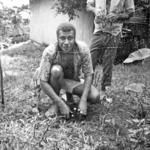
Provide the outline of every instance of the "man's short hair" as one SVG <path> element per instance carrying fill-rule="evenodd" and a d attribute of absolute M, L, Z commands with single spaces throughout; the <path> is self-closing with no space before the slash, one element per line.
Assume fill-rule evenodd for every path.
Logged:
<path fill-rule="evenodd" d="M 70 23 L 68 22 L 64 22 L 66 23 L 61 23 L 57 28 L 56 33 L 58 38 L 59 32 L 59 31 L 68 32 L 73 31 L 74 32 L 74 36 L 76 36 L 76 30 L 74 26 Z"/>

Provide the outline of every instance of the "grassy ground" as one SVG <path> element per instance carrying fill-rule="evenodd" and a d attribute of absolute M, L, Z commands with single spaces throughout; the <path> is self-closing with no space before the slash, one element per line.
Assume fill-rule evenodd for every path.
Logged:
<path fill-rule="evenodd" d="M 88 116 L 86 121 L 80 122 L 73 122 L 67 121 L 57 118 L 40 117 L 35 108 L 37 101 L 37 99 L 31 86 L 32 77 L 35 70 L 39 64 L 43 48 L 32 44 L 31 42 L 27 42 L 27 43 L 11 49 L 2 52 L 2 58 L 4 74 L 4 85 L 5 105 L 5 109 L 0 111 L 0 150 L 44 150 L 117 150 L 146 150 L 150 149 L 150 126 L 149 128 L 150 120 L 149 112 L 150 108 L 150 75 L 149 66 L 141 63 L 126 66 L 124 65 L 118 65 L 114 67 L 113 76 L 113 81 L 112 83 L 113 89 L 110 94 L 113 99 L 113 103 L 104 102 L 101 104 L 89 105 L 88 110 Z M 125 92 L 124 88 L 131 83 L 143 83 L 146 87 L 141 95 L 133 92 Z M 97 67 L 98 74 L 101 75 L 101 68 Z M 99 89 L 99 81 L 97 86 Z"/>

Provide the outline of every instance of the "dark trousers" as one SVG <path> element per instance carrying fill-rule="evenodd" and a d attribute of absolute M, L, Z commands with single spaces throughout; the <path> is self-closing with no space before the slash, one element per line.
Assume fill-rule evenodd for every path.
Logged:
<path fill-rule="evenodd" d="M 114 36 L 108 33 L 101 32 L 97 32 L 97 33 L 93 35 L 92 42 L 90 47 L 92 59 L 93 65 L 94 70 L 99 60 L 102 62 L 103 72 L 102 80 L 101 84 L 101 88 L 104 92 L 106 86 L 110 86 L 111 85 L 112 75 L 113 64 L 116 56 L 117 50 L 118 45 L 120 41 L 120 34 L 116 36 Z"/>

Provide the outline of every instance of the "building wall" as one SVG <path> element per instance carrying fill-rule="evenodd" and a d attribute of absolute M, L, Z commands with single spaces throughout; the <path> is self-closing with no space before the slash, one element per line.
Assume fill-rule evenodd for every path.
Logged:
<path fill-rule="evenodd" d="M 53 0 L 30 0 L 31 13 L 30 32 L 30 37 L 31 39 L 40 43 L 43 43 L 48 44 L 55 41 L 56 39 L 56 29 L 59 23 L 60 24 L 62 22 L 69 21 L 69 20 L 68 16 L 62 15 L 56 15 L 56 11 L 53 9 L 52 8 L 53 4 Z M 74 24 L 77 30 L 77 40 L 83 40 L 88 44 L 90 43 L 93 30 L 93 16 L 92 14 L 85 11 L 79 14 L 80 17 L 75 19 L 76 20 L 71 21 L 72 24 Z"/>

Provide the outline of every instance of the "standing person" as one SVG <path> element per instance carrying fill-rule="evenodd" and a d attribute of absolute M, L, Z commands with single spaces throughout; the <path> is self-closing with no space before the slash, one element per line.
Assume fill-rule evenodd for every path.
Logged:
<path fill-rule="evenodd" d="M 90 103 L 95 103 L 99 101 L 99 93 L 97 89 L 91 85 L 92 83 L 93 70 L 90 51 L 87 45 L 83 42 L 76 41 L 76 30 L 74 26 L 72 24 L 68 23 L 63 23 L 58 26 L 56 33 L 57 35 L 57 41 L 55 44 L 51 44 L 44 50 L 39 69 L 38 70 L 38 77 L 40 80 L 40 84 L 41 88 L 45 95 L 47 95 L 49 100 L 50 106 L 50 108 L 54 108 L 55 113 L 59 109 L 60 113 L 68 118 L 69 116 L 70 110 L 69 106 L 65 103 L 59 95 L 60 95 L 60 90 L 63 89 L 69 94 L 79 95 L 80 99 L 78 106 L 78 110 L 79 109 L 81 114 L 86 115 L 87 115 L 87 101 L 92 102 Z M 82 84 L 79 79 L 81 68 L 84 75 L 84 81 Z"/>
<path fill-rule="evenodd" d="M 95 15 L 95 21 L 94 19 L 95 29 L 93 35 L 93 37 L 90 48 L 92 57 L 93 65 L 94 70 L 96 66 L 99 59 L 102 59 L 103 73 L 101 87 L 101 96 L 106 94 L 109 89 L 110 91 L 112 76 L 113 63 L 116 55 L 117 49 L 120 40 L 121 30 L 122 32 L 123 21 L 124 21 L 130 18 L 133 14 L 135 10 L 134 1 L 132 0 L 87 0 L 87 9 L 88 11 L 92 11 Z"/>

